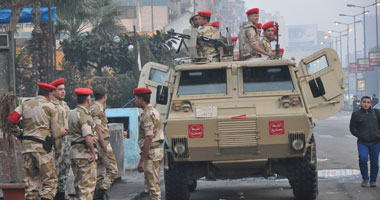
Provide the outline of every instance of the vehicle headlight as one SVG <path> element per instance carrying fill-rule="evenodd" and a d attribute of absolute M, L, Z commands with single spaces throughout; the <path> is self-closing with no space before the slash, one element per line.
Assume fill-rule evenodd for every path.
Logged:
<path fill-rule="evenodd" d="M 185 153 L 186 149 L 185 145 L 180 143 L 178 145 L 177 143 L 174 147 L 174 149 L 175 153 L 180 155 L 184 153 Z"/>
<path fill-rule="evenodd" d="M 304 147 L 304 141 L 299 139 L 295 139 L 294 141 L 293 139 L 292 145 L 293 149 L 297 151 L 302 150 Z"/>

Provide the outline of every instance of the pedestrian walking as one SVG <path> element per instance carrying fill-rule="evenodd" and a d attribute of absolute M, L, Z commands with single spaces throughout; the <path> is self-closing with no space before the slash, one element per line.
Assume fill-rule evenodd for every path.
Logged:
<path fill-rule="evenodd" d="M 95 129 L 99 140 L 97 146 L 99 146 L 98 150 L 97 173 L 97 180 L 95 193 L 94 198 L 96 200 L 102 200 L 107 191 L 118 175 L 118 171 L 116 159 L 111 147 L 110 140 L 110 132 L 108 128 L 108 121 L 105 112 L 104 106 L 107 100 L 107 92 L 105 88 L 101 86 L 96 86 L 93 91 L 95 98 L 95 102 L 90 108 L 90 112 L 93 119 L 96 125 Z"/>
<path fill-rule="evenodd" d="M 362 186 L 365 187 L 369 186 L 376 187 L 376 182 L 378 174 L 379 168 L 379 161 L 378 161 L 380 149 L 380 111 L 371 108 L 371 98 L 368 96 L 363 96 L 360 103 L 361 107 L 360 109 L 352 113 L 350 124 L 350 130 L 353 135 L 358 138 L 357 143 L 359 158 L 359 165 L 363 181 L 362 182 Z M 368 156 L 370 159 L 370 176 L 368 176 Z"/>
<path fill-rule="evenodd" d="M 372 97 L 372 105 L 374 106 L 379 103 L 379 100 L 376 96 L 376 94 L 373 94 Z"/>
<path fill-rule="evenodd" d="M 70 167 L 70 160 L 69 155 L 71 147 L 69 135 L 66 135 L 62 137 L 55 137 L 55 146 L 56 152 L 55 150 L 57 176 L 58 180 L 57 193 L 54 199 L 57 200 L 65 200 L 65 194 L 67 179 L 69 175 Z M 58 122 L 61 130 L 67 132 L 69 127 L 68 126 L 69 114 L 70 110 L 67 104 L 64 100 L 66 92 L 64 83 L 66 79 L 61 78 L 49 83 L 57 89 L 53 91 L 52 96 L 51 102 L 56 106 L 58 113 Z"/>
<path fill-rule="evenodd" d="M 57 107 L 50 103 L 51 97 L 51 92 L 57 88 L 53 86 L 45 83 L 38 83 L 39 90 L 37 97 L 23 103 L 14 110 L 8 117 L 9 121 L 14 124 L 18 124 L 21 116 L 23 120 L 22 152 L 23 166 L 23 173 L 25 185 L 25 200 L 33 200 L 41 198 L 41 200 L 50 200 L 55 197 L 57 190 L 57 180 L 53 147 L 54 143 L 53 138 L 64 136 L 67 131 L 60 131 L 58 120 Z M 38 189 L 40 184 L 42 184 L 42 188 Z"/>
<path fill-rule="evenodd" d="M 360 109 L 360 101 L 356 95 L 354 97 L 353 104 L 352 102 L 353 106 L 353 112 L 354 112 Z"/>
<path fill-rule="evenodd" d="M 74 110 L 70 112 L 69 123 L 69 130 L 71 141 L 71 149 L 70 153 L 71 165 L 74 176 L 75 176 L 74 185 L 76 193 L 76 197 L 81 200 L 93 200 L 93 196 L 95 191 L 97 170 L 96 162 L 97 156 L 96 144 L 98 139 L 95 133 L 95 124 L 88 109 L 89 109 L 91 103 L 91 99 L 90 95 L 93 93 L 91 89 L 85 88 L 78 88 L 73 91 L 77 94 L 77 106 Z"/>
<path fill-rule="evenodd" d="M 161 200 L 160 183 L 159 179 L 162 162 L 164 156 L 163 143 L 164 139 L 162 122 L 160 114 L 150 103 L 150 99 L 152 91 L 147 88 L 137 88 L 133 91 L 136 98 L 136 105 L 140 108 L 144 110 L 140 117 L 139 126 L 139 132 L 138 143 L 141 150 L 141 154 L 140 159 L 138 166 L 138 172 L 144 172 L 145 182 L 146 187 L 147 187 L 150 200 Z"/>

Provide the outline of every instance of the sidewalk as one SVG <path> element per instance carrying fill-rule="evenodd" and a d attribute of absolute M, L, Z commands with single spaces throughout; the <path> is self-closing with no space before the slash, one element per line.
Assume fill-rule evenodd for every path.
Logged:
<path fill-rule="evenodd" d="M 136 170 L 131 171 L 127 170 L 121 180 L 117 180 L 107 192 L 108 195 L 110 200 L 136 200 L 141 199 L 137 197 L 138 195 L 144 191 L 144 174 L 140 173 Z M 164 189 L 163 184 L 164 186 L 163 177 L 163 170 L 161 170 L 160 182 L 161 184 L 161 190 L 163 190 Z"/>

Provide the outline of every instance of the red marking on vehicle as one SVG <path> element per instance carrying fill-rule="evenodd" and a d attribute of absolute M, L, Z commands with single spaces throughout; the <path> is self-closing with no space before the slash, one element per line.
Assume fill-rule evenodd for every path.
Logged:
<path fill-rule="evenodd" d="M 189 124 L 188 126 L 188 130 L 189 138 L 204 138 L 204 131 L 203 124 Z"/>
<path fill-rule="evenodd" d="M 248 117 L 245 115 L 239 115 L 241 116 L 235 116 L 231 118 L 233 119 L 245 119 Z"/>
<path fill-rule="evenodd" d="M 269 121 L 269 134 L 272 135 L 280 135 L 285 134 L 284 123 L 284 121 Z"/>

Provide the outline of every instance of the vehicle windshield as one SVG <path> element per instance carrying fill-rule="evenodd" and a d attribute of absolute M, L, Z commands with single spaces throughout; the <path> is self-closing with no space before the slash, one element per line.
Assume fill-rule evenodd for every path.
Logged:
<path fill-rule="evenodd" d="M 207 69 L 203 70 L 199 70 L 183 71 L 182 70 L 178 89 L 178 95 L 186 95 L 207 94 L 211 94 L 222 93 L 226 94 L 227 83 L 226 78 L 226 69 Z"/>
<path fill-rule="evenodd" d="M 293 82 L 292 81 L 288 66 L 277 66 L 275 67 L 247 67 L 243 68 L 243 72 L 244 92 L 252 92 L 273 91 L 294 90 Z"/>

